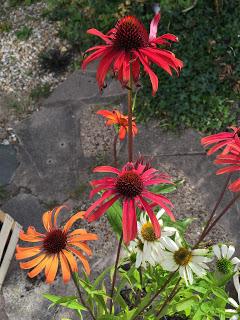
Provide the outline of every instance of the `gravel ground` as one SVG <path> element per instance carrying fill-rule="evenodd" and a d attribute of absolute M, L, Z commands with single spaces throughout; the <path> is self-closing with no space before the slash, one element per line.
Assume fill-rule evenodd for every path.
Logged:
<path fill-rule="evenodd" d="M 38 55 L 44 50 L 54 47 L 60 47 L 61 50 L 66 50 L 67 43 L 58 38 L 58 28 L 56 23 L 52 23 L 42 17 L 42 13 L 45 8 L 46 4 L 39 2 L 28 6 L 18 7 L 10 10 L 0 19 L 0 23 L 4 23 L 4 21 L 9 21 L 11 24 L 11 30 L 7 32 L 2 32 L 0 40 L 0 76 L 1 90 L 7 93 L 12 93 L 19 94 L 24 92 L 25 94 L 30 93 L 32 89 L 40 85 L 47 84 L 54 88 L 58 83 L 66 78 L 67 73 L 62 75 L 57 76 L 53 73 L 43 73 L 38 62 Z M 24 27 L 31 28 L 31 34 L 27 40 L 19 40 L 16 33 Z"/>

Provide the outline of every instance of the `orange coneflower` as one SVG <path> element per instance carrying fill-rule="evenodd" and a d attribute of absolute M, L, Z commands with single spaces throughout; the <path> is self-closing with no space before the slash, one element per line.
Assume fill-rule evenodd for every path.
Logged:
<path fill-rule="evenodd" d="M 116 110 L 111 111 L 107 110 L 100 110 L 96 113 L 103 116 L 107 119 L 106 124 L 107 125 L 115 125 L 118 127 L 118 131 L 119 139 L 122 140 L 124 139 L 128 130 L 128 116 L 123 115 L 120 111 Z M 134 137 L 137 134 L 138 130 L 135 122 L 135 118 L 133 118 L 132 121 L 132 133 Z"/>
<path fill-rule="evenodd" d="M 44 269 L 45 269 L 46 282 L 49 283 L 53 282 L 57 274 L 59 263 L 60 262 L 63 279 L 65 283 L 69 281 L 71 276 L 71 272 L 77 272 L 78 270 L 77 262 L 74 256 L 78 257 L 82 263 L 87 274 L 90 274 L 90 267 L 86 257 L 78 250 L 81 249 L 86 255 L 91 255 L 92 251 L 87 244 L 86 241 L 91 240 L 97 240 L 97 234 L 89 233 L 83 229 L 77 229 L 69 233 L 69 231 L 75 221 L 84 217 L 85 212 L 78 212 L 69 219 L 63 228 L 57 227 L 57 217 L 64 206 L 61 206 L 50 211 L 45 212 L 42 217 L 44 228 L 47 230 L 45 234 L 37 232 L 34 227 L 30 226 L 25 234 L 22 230 L 20 233 L 20 239 L 24 241 L 36 243 L 39 242 L 38 246 L 26 247 L 21 247 L 17 246 L 16 251 L 16 259 L 20 260 L 37 256 L 33 259 L 26 262 L 20 262 L 20 267 L 23 269 L 32 269 L 27 275 L 32 278 L 36 276 Z"/>

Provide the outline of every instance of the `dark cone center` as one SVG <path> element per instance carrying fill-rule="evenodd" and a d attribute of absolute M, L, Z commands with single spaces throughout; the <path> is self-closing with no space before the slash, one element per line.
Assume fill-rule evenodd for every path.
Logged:
<path fill-rule="evenodd" d="M 43 246 L 45 250 L 49 253 L 55 254 L 53 253 L 58 253 L 66 247 L 67 241 L 67 236 L 65 232 L 60 229 L 56 229 L 47 233 L 47 234 L 43 242 Z"/>
<path fill-rule="evenodd" d="M 146 29 L 142 23 L 139 20 L 132 16 L 127 16 L 118 21 L 117 25 L 116 26 L 116 30 L 115 37 L 113 41 L 115 46 L 121 49 L 125 49 L 127 51 L 131 51 L 129 50 L 143 48 L 148 46 L 148 34 Z"/>
<path fill-rule="evenodd" d="M 140 176 L 137 173 L 129 171 L 122 175 L 117 179 L 116 188 L 119 193 L 123 196 L 129 198 L 133 198 L 141 194 L 141 193 L 143 189 L 143 183 Z"/>

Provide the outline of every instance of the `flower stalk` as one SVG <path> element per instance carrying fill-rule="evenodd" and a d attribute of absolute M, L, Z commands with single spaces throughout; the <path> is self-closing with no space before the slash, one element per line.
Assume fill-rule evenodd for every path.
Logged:
<path fill-rule="evenodd" d="M 78 280 L 77 281 L 77 276 L 78 276 L 77 272 L 74 272 L 74 274 L 71 270 L 71 273 L 73 281 L 78 293 L 79 299 L 81 303 L 88 311 L 91 316 L 91 317 L 93 320 L 97 320 L 93 313 L 91 309 L 87 304 L 81 292 L 81 291 Z"/>
<path fill-rule="evenodd" d="M 231 178 L 232 174 L 230 173 L 227 178 L 222 190 L 218 199 L 213 209 L 201 235 L 200 236 L 197 242 L 194 246 L 193 249 L 197 248 L 202 241 L 205 237 L 211 222 L 212 222 L 213 216 L 214 218 L 215 213 L 219 206 L 223 198 L 228 186 L 229 182 Z"/>

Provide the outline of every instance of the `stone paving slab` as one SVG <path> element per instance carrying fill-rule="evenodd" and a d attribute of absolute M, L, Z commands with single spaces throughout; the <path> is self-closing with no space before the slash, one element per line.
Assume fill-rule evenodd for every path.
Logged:
<path fill-rule="evenodd" d="M 0 143 L 0 186 L 4 186 L 9 184 L 17 168 L 18 164 L 17 156 L 15 148 L 11 145 L 1 145 Z"/>

